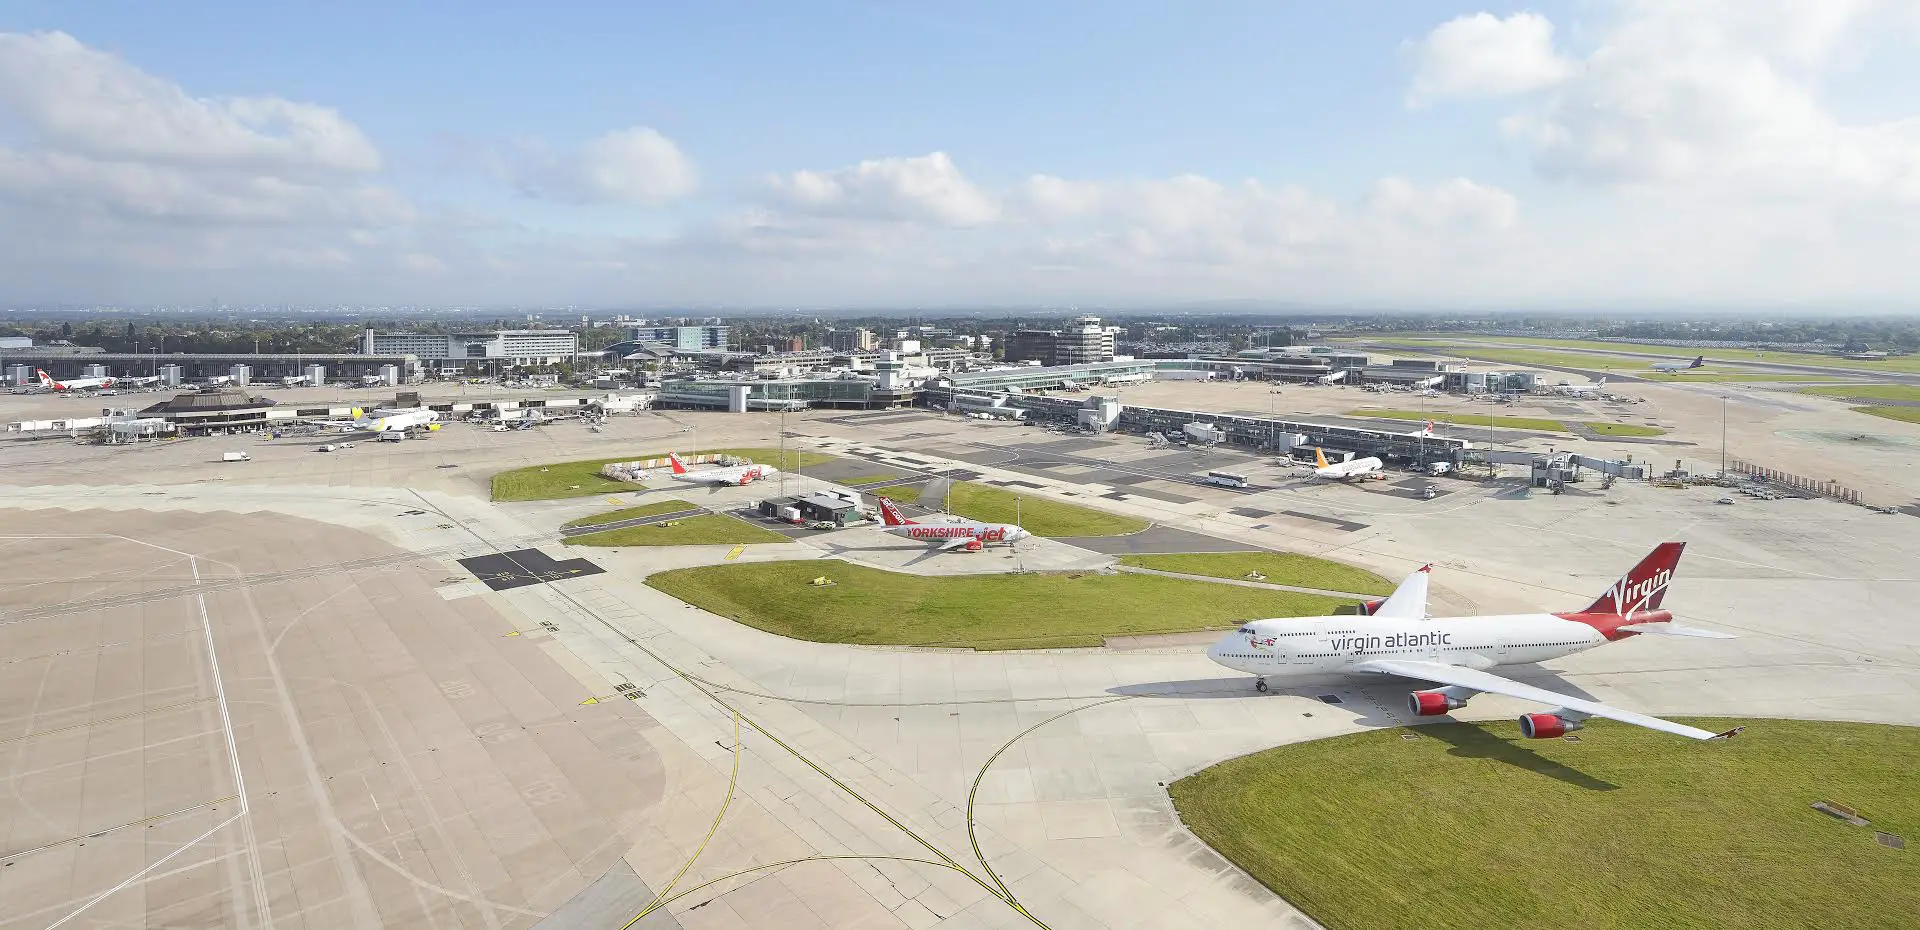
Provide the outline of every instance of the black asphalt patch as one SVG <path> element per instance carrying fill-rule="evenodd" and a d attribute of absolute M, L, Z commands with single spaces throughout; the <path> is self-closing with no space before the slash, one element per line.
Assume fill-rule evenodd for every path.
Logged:
<path fill-rule="evenodd" d="M 602 573 L 603 569 L 583 557 L 557 561 L 538 549 L 525 549 L 457 560 L 461 565 L 495 591 Z"/>
<path fill-rule="evenodd" d="M 1228 512 L 1235 515 L 1255 519 L 1272 516 L 1273 512 L 1255 508 L 1243 507 L 1231 508 Z"/>
<path fill-rule="evenodd" d="M 1343 531 L 1351 532 L 1366 529 L 1367 525 L 1324 516 L 1292 511 L 1280 511 L 1282 515 L 1328 524 L 1333 526 Z"/>

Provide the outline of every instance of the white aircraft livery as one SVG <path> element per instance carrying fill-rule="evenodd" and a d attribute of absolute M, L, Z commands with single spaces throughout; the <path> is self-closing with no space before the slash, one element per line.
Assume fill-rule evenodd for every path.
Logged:
<path fill-rule="evenodd" d="M 1698 356 L 1690 362 L 1662 362 L 1653 364 L 1650 368 L 1662 372 L 1672 374 L 1688 370 L 1704 367 L 1704 356 Z"/>
<path fill-rule="evenodd" d="M 891 499 L 878 497 L 885 533 L 936 544 L 940 551 L 962 550 L 972 552 L 980 551 L 987 543 L 1001 542 L 1011 546 L 1014 542 L 1031 536 L 1029 532 L 1016 525 L 964 520 L 933 523 L 920 523 L 905 519 Z"/>
<path fill-rule="evenodd" d="M 1436 716 L 1461 708 L 1474 694 L 1489 692 L 1547 705 L 1553 709 L 1519 717 L 1523 737 L 1553 738 L 1581 728 L 1587 718 L 1601 717 L 1695 739 L 1728 738 L 1740 730 L 1715 733 L 1509 680 L 1486 671 L 1495 666 L 1543 662 L 1634 635 L 1651 634 L 1731 639 L 1727 634 L 1678 626 L 1660 605 L 1685 544 L 1670 541 L 1661 545 L 1583 610 L 1572 612 L 1428 619 L 1425 612 L 1430 565 L 1415 571 L 1386 600 L 1367 603 L 1368 615 L 1252 621 L 1209 648 L 1209 658 L 1229 668 L 1258 675 L 1256 690 L 1267 691 L 1266 677 L 1350 672 L 1426 680 L 1442 687 L 1410 692 L 1409 709 L 1415 716 Z"/>
<path fill-rule="evenodd" d="M 672 468 L 672 477 L 676 480 L 693 483 L 741 486 L 779 474 L 779 470 L 775 467 L 755 464 L 711 468 L 696 470 L 688 470 L 675 454 L 670 453 L 669 458 Z"/>
<path fill-rule="evenodd" d="M 438 412 L 425 408 L 407 408 L 403 409 L 377 409 L 369 411 L 354 410 L 355 420 L 344 428 L 348 431 L 393 432 L 424 428 L 430 430 L 439 430 Z"/>
<path fill-rule="evenodd" d="M 62 381 L 54 379 L 43 370 L 36 369 L 36 376 L 41 386 L 60 392 L 72 391 L 95 390 L 112 387 L 116 380 L 112 378 L 87 378 Z"/>
<path fill-rule="evenodd" d="M 1316 448 L 1314 476 L 1318 478 L 1331 479 L 1343 479 L 1361 477 L 1380 472 L 1383 466 L 1382 459 L 1370 456 L 1337 463 L 1329 463 L 1322 450 Z"/>

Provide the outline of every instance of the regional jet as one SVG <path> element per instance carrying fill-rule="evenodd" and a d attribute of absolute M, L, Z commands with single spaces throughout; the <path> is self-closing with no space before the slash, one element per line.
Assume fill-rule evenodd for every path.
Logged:
<path fill-rule="evenodd" d="M 938 551 L 979 551 L 988 543 L 1000 542 L 1010 546 L 1015 542 L 1030 536 L 1029 532 L 1016 525 L 964 520 L 934 523 L 921 523 L 905 519 L 891 499 L 877 496 L 885 533 L 935 544 Z"/>
<path fill-rule="evenodd" d="M 1370 602 L 1368 615 L 1254 620 L 1211 646 L 1207 656 L 1225 667 L 1257 675 L 1256 690 L 1267 691 L 1267 677 L 1350 672 L 1425 680 L 1441 687 L 1410 692 L 1407 708 L 1415 716 L 1439 716 L 1463 707 L 1470 697 L 1486 691 L 1552 707 L 1548 712 L 1523 714 L 1518 720 L 1523 737 L 1535 739 L 1553 738 L 1581 728 L 1589 717 L 1601 717 L 1695 739 L 1727 738 L 1741 731 L 1712 732 L 1513 681 L 1487 671 L 1495 666 L 1543 662 L 1639 634 L 1726 639 L 1727 634 L 1676 625 L 1661 603 L 1685 544 L 1670 542 L 1661 544 L 1582 611 L 1431 619 L 1425 613 L 1430 565 L 1413 572 L 1385 601 Z"/>
<path fill-rule="evenodd" d="M 1650 369 L 1670 374 L 1676 374 L 1683 371 L 1704 367 L 1704 355 L 1697 357 L 1690 362 L 1683 362 L 1675 361 L 1654 363 Z"/>
<path fill-rule="evenodd" d="M 780 470 L 771 466 L 751 464 L 688 470 L 675 454 L 670 453 L 669 458 L 672 468 L 672 478 L 680 481 L 703 484 L 741 486 L 776 475 Z"/>

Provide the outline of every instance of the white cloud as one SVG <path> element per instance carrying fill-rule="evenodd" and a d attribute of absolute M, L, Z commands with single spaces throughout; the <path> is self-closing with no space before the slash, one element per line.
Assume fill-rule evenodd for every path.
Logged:
<path fill-rule="evenodd" d="M 1920 120 L 1846 123 L 1822 100 L 1823 77 L 1852 58 L 1856 43 L 1889 16 L 1917 5 L 1832 0 L 1815 4 L 1785 0 L 1626 0 L 1612 7 L 1590 50 L 1553 82 L 1510 83 L 1501 93 L 1536 92 L 1500 124 L 1505 134 L 1531 147 L 1539 171 L 1548 177 L 1589 182 L 1698 186 L 1759 196 L 1867 196 L 1920 197 Z M 1530 13 L 1539 24 L 1525 29 L 1482 30 L 1479 58 L 1491 61 L 1539 61 L 1552 27 Z M 1440 26 L 1422 45 L 1432 47 L 1446 31 L 1464 21 L 1496 22 L 1483 13 Z M 1416 96 L 1450 85 L 1424 72 L 1413 83 Z"/>
<path fill-rule="evenodd" d="M 513 183 L 526 195 L 568 203 L 650 205 L 690 195 L 698 188 L 698 172 L 692 160 L 669 138 L 648 127 L 634 127 L 607 133 L 574 151 L 555 152 L 539 141 L 523 143 L 516 152 L 506 158 L 506 170 Z"/>
<path fill-rule="evenodd" d="M 1483 12 L 1453 19 L 1437 27 L 1419 43 L 1410 45 L 1416 68 L 1410 102 L 1417 103 L 1433 98 L 1482 95 L 1496 96 L 1528 92 L 1555 85 L 1569 77 L 1573 65 L 1554 51 L 1553 41 L 1554 27 L 1545 16 L 1524 11 L 1502 19 Z"/>
<path fill-rule="evenodd" d="M 997 203 L 967 178 L 945 152 L 935 152 L 921 157 L 869 159 L 850 167 L 825 172 L 804 170 L 768 179 L 768 186 L 777 202 L 788 209 L 814 216 L 861 220 L 928 221 L 955 227 L 975 226 L 994 220 L 1000 212 Z"/>
<path fill-rule="evenodd" d="M 141 71 L 113 55 L 89 48 L 65 33 L 0 33 L 0 115 L 25 127 L 41 146 L 105 160 L 127 159 L 194 166 L 228 166 L 267 171 L 312 171 L 369 172 L 379 168 L 380 156 L 360 131 L 332 109 L 270 97 L 244 97 L 215 100 L 190 97 L 180 87 Z"/>
<path fill-rule="evenodd" d="M 414 211 L 403 197 L 370 181 L 382 159 L 360 130 L 330 108 L 272 97 L 202 98 L 62 33 L 0 33 L 0 159 L 0 277 L 16 293 L 79 291 L 143 277 L 239 269 L 270 275 L 275 269 L 340 270 L 384 246 L 388 232 L 414 222 Z"/>

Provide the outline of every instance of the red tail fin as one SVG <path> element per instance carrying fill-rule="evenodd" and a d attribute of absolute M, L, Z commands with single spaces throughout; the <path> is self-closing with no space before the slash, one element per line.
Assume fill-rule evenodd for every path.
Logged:
<path fill-rule="evenodd" d="M 883 496 L 877 496 L 879 507 L 882 515 L 883 525 L 889 527 L 908 525 L 914 522 L 904 518 L 893 501 Z"/>
<path fill-rule="evenodd" d="M 669 458 L 673 474 L 686 474 L 687 470 L 674 453 L 670 453 Z"/>
<path fill-rule="evenodd" d="M 1627 615 L 1639 611 L 1656 609 L 1660 607 L 1669 582 L 1672 578 L 1685 545 L 1683 542 L 1667 542 L 1659 545 L 1633 568 L 1619 579 L 1582 613 L 1588 614 Z"/>

